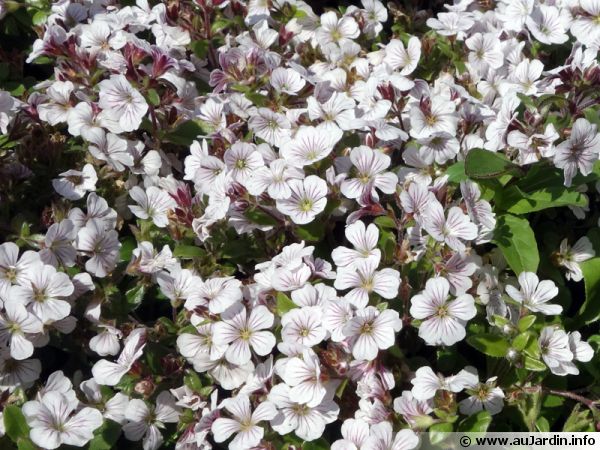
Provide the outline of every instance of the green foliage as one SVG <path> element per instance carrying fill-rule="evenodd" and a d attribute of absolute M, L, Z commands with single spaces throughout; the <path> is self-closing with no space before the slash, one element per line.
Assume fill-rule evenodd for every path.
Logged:
<path fill-rule="evenodd" d="M 531 228 L 528 220 L 509 214 L 498 216 L 496 228 L 494 234 L 494 241 L 501 250 L 510 268 L 517 274 L 525 271 L 536 272 L 538 267 L 540 258 L 537 244 L 535 234 Z"/>
<path fill-rule="evenodd" d="M 489 356 L 496 357 L 505 357 L 511 345 L 502 337 L 490 334 L 480 334 L 467 337 L 467 342 L 476 349 Z"/>
<path fill-rule="evenodd" d="M 522 174 L 522 170 L 519 166 L 512 162 L 504 154 L 481 149 L 471 149 L 467 155 L 464 164 L 464 170 L 466 175 L 470 178 L 477 180 L 493 179 L 508 174 L 516 176 Z"/>

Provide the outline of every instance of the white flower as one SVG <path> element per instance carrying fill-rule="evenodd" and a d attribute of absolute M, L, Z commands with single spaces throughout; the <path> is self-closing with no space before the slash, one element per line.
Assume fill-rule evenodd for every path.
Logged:
<path fill-rule="evenodd" d="M 600 136 L 597 132 L 597 128 L 596 124 L 592 124 L 583 118 L 579 118 L 575 122 L 572 128 L 569 138 L 556 146 L 556 153 L 554 157 L 554 164 L 559 168 L 564 169 L 565 186 L 571 186 L 573 179 L 577 173 L 578 168 L 583 175 L 589 175 L 593 168 L 594 163 L 598 160 L 600 151 Z"/>
<path fill-rule="evenodd" d="M 300 438 L 306 441 L 311 441 L 321 437 L 327 424 L 334 422 L 337 418 L 339 413 L 339 408 L 331 398 L 334 394 L 328 395 L 317 407 L 310 407 L 306 404 L 299 403 L 297 398 L 293 398 L 290 392 L 290 387 L 285 384 L 278 384 L 272 388 L 267 399 L 277 407 L 277 414 L 270 422 L 272 428 L 281 435 L 283 435 L 293 432 Z"/>
<path fill-rule="evenodd" d="M 501 388 L 496 386 L 497 381 L 497 377 L 492 377 L 484 383 L 474 379 L 465 385 L 466 392 L 471 395 L 467 398 L 459 402 L 459 409 L 462 414 L 471 415 L 485 409 L 492 415 L 498 414 L 503 408 L 505 395 Z"/>
<path fill-rule="evenodd" d="M 98 106 L 106 112 L 114 117 L 118 117 L 119 124 L 123 131 L 133 131 L 138 129 L 148 109 L 148 104 L 142 95 L 135 89 L 131 85 L 123 75 L 112 75 L 110 79 L 104 80 L 99 83 L 99 99 Z"/>
<path fill-rule="evenodd" d="M 389 421 L 381 421 L 371 426 L 370 434 L 369 438 L 365 441 L 361 447 L 361 450 L 411 450 L 417 448 L 419 444 L 419 439 L 415 432 L 409 429 L 402 429 L 394 435 L 392 425 Z"/>
<path fill-rule="evenodd" d="M 549 326 L 542 329 L 538 341 L 543 360 L 553 373 L 560 375 L 566 375 L 567 373 L 563 366 L 572 362 L 574 356 L 569 344 L 569 337 L 564 330 L 558 329 L 552 326 Z"/>
<path fill-rule="evenodd" d="M 344 328 L 343 333 L 351 339 L 352 347 L 352 353 L 355 359 L 360 360 L 374 360 L 377 356 L 379 350 L 384 350 L 394 345 L 396 333 L 402 328 L 402 322 L 397 311 L 387 309 L 381 312 L 376 308 L 372 306 L 365 307 L 367 308 L 357 310 L 356 316 L 347 323 Z"/>
<path fill-rule="evenodd" d="M 569 343 L 569 347 L 573 355 L 573 361 L 561 361 L 560 366 L 551 371 L 558 375 L 564 375 L 568 374 L 577 375 L 579 374 L 579 370 L 575 364 L 575 361 L 587 362 L 591 361 L 594 356 L 594 351 L 590 344 L 582 340 L 579 332 L 576 331 L 568 333 Z"/>
<path fill-rule="evenodd" d="M 478 235 L 478 230 L 476 225 L 470 221 L 468 216 L 458 207 L 450 207 L 447 218 L 444 216 L 444 209 L 438 201 L 430 201 L 427 206 L 424 219 L 422 226 L 437 242 L 444 242 L 451 248 L 456 251 L 464 251 L 466 247 L 462 241 L 470 241 L 476 239 Z"/>
<path fill-rule="evenodd" d="M 179 421 L 180 409 L 175 403 L 174 397 L 167 391 L 162 391 L 158 396 L 156 400 L 156 406 L 150 409 L 145 401 L 138 399 L 134 399 L 130 400 L 125 411 L 125 418 L 127 422 L 123 427 L 123 431 L 127 440 L 136 441 L 143 439 L 143 450 L 156 450 L 162 446 L 163 438 L 159 428 L 164 428 L 164 423 L 175 423 Z"/>
<path fill-rule="evenodd" d="M 592 258 L 596 255 L 591 242 L 586 236 L 582 236 L 571 248 L 568 244 L 568 239 L 566 238 L 561 241 L 560 248 L 557 257 L 559 265 L 567 269 L 566 278 L 577 282 L 583 280 L 583 274 L 579 263 L 583 262 Z"/>
<path fill-rule="evenodd" d="M 86 164 L 81 171 L 71 170 L 59 174 L 60 178 L 52 179 L 52 184 L 57 193 L 69 200 L 76 200 L 80 199 L 89 191 L 95 191 L 98 178 L 96 172 L 91 164 Z"/>
<path fill-rule="evenodd" d="M 235 436 L 229 445 L 229 450 L 243 450 L 252 448 L 258 445 L 262 439 L 264 434 L 264 429 L 258 425 L 259 422 L 272 419 L 278 414 L 274 404 L 269 401 L 262 401 L 253 412 L 251 408 L 249 397 L 243 394 L 238 394 L 236 397 L 227 399 L 222 402 L 222 406 L 231 414 L 232 418 L 228 418 L 220 417 L 214 421 L 211 428 L 215 442 L 220 443 L 228 439 L 235 432 Z"/>
<path fill-rule="evenodd" d="M 169 222 L 167 215 L 169 210 L 175 208 L 176 204 L 174 199 L 166 192 L 155 186 L 150 186 L 145 190 L 138 186 L 134 186 L 129 192 L 130 197 L 139 205 L 129 205 L 129 208 L 134 215 L 142 219 L 151 219 L 157 227 L 166 227 Z"/>
<path fill-rule="evenodd" d="M 385 57 L 383 61 L 385 64 L 389 65 L 392 70 L 396 70 L 400 69 L 400 75 L 410 75 L 417 67 L 421 54 L 421 42 L 417 37 L 413 36 L 409 39 L 406 49 L 402 41 L 395 39 L 390 40 L 390 41 L 385 48 Z"/>
<path fill-rule="evenodd" d="M 291 133 L 291 122 L 284 114 L 278 113 L 268 108 L 259 108 L 257 112 L 249 119 L 248 124 L 249 129 L 253 131 L 258 137 L 264 140 L 269 144 L 280 147 L 289 141 Z"/>
<path fill-rule="evenodd" d="M 248 317 L 246 307 L 237 303 L 221 314 L 222 321 L 215 324 L 213 339 L 216 345 L 229 345 L 225 354 L 226 359 L 231 363 L 241 365 L 251 360 L 251 348 L 260 356 L 268 355 L 277 342 L 272 332 L 262 330 L 272 328 L 274 316 L 265 306 L 259 305 L 252 309 Z"/>
<path fill-rule="evenodd" d="M 326 337 L 326 331 L 323 327 L 322 323 L 321 310 L 318 306 L 306 306 L 302 308 L 295 308 L 284 314 L 281 320 L 282 329 L 281 334 L 283 342 L 297 342 L 306 347 L 311 347 L 320 343 Z"/>
<path fill-rule="evenodd" d="M 540 77 L 544 68 L 544 66 L 542 62 L 536 59 L 533 60 L 525 59 L 518 64 L 513 71 L 509 79 L 513 84 L 517 91 L 526 95 L 533 95 L 537 94 L 538 90 L 536 82 Z"/>
<path fill-rule="evenodd" d="M 122 336 L 121 331 L 113 326 L 106 324 L 97 324 L 99 328 L 105 330 L 90 339 L 89 344 L 90 349 L 101 356 L 116 355 L 119 351 L 120 347 L 119 340 Z"/>
<path fill-rule="evenodd" d="M 320 129 L 334 130 L 338 127 L 343 130 L 348 130 L 356 128 L 356 120 L 354 112 L 356 105 L 355 101 L 344 93 L 334 92 L 328 100 L 324 103 L 320 103 L 314 96 L 308 97 L 307 102 L 307 108 L 309 117 L 312 121 L 319 119 L 323 121 Z"/>
<path fill-rule="evenodd" d="M 436 200 L 434 194 L 428 190 L 427 185 L 417 182 L 411 182 L 408 187 L 401 192 L 400 197 L 403 210 L 407 213 L 412 214 L 415 220 L 418 224 L 422 224 L 425 216 L 428 210 L 428 205 L 431 200 Z"/>
<path fill-rule="evenodd" d="M 331 332 L 331 340 L 335 342 L 340 342 L 346 339 L 343 330 L 346 324 L 353 316 L 353 308 L 350 302 L 344 298 L 339 298 L 339 299 L 328 302 L 325 308 L 323 318 L 323 325 L 327 331 Z"/>
<path fill-rule="evenodd" d="M 310 175 L 303 180 L 293 179 L 288 182 L 290 188 L 292 192 L 291 196 L 286 199 L 278 199 L 276 202 L 277 209 L 284 214 L 289 215 L 292 221 L 297 224 L 305 224 L 314 220 L 315 216 L 324 210 L 327 203 L 327 183 L 322 179 L 315 175 Z"/>
<path fill-rule="evenodd" d="M 23 405 L 22 410 L 30 429 L 30 438 L 37 445 L 45 449 L 54 449 L 64 444 L 73 446 L 82 447 L 93 438 L 93 432 L 102 425 L 103 420 L 102 415 L 97 409 L 87 407 L 82 409 L 74 415 L 71 415 L 76 405 L 72 405 L 62 393 L 52 391 L 45 394 L 40 401 L 29 401 Z"/>
<path fill-rule="evenodd" d="M 184 180 L 192 180 L 197 191 L 203 194 L 207 194 L 212 189 L 212 185 L 218 176 L 226 167 L 224 162 L 219 158 L 208 154 L 208 148 L 207 141 L 203 140 L 201 144 L 195 140 L 190 147 L 190 154 L 184 159 L 185 171 Z"/>
<path fill-rule="evenodd" d="M 341 246 L 335 248 L 332 253 L 332 259 L 337 267 L 343 267 L 355 265 L 358 260 L 367 259 L 380 262 L 381 252 L 377 247 L 379 236 L 379 230 L 375 224 L 370 224 L 367 228 L 363 221 L 357 221 L 352 224 L 347 226 L 345 230 L 345 235 L 348 241 L 353 245 L 354 249 L 349 249 L 345 247 Z"/>
<path fill-rule="evenodd" d="M 42 332 L 43 325 L 36 316 L 27 312 L 25 308 L 22 304 L 14 302 L 7 302 L 4 306 L 5 310 L 4 314 L 0 314 L 0 342 L 9 344 L 11 357 L 18 360 L 22 360 L 28 358 L 33 354 L 34 348 L 32 343 L 25 334 L 34 334 Z"/>
<path fill-rule="evenodd" d="M 19 387 L 28 388 L 38 379 L 42 370 L 40 361 L 36 359 L 17 360 L 11 357 L 8 348 L 0 348 L 0 388 L 12 392 Z"/>
<path fill-rule="evenodd" d="M 501 46 L 500 41 L 496 35 L 492 33 L 476 33 L 464 41 L 470 52 L 468 56 L 468 60 L 471 66 L 480 73 L 484 73 L 490 68 L 497 69 L 503 66 L 504 62 L 504 55 Z"/>
<path fill-rule="evenodd" d="M 452 345 L 462 340 L 466 336 L 465 328 L 466 322 L 477 314 L 473 297 L 468 294 L 464 294 L 451 301 L 448 301 L 450 286 L 445 278 L 437 277 L 428 280 L 424 291 L 411 299 L 410 313 L 414 318 L 423 320 L 419 327 L 419 336 L 425 340 L 428 345 Z"/>
<path fill-rule="evenodd" d="M 251 177 L 246 184 L 249 193 L 256 196 L 260 195 L 266 190 L 269 195 L 272 199 L 286 199 L 290 197 L 292 193 L 289 183 L 291 179 L 303 180 L 305 174 L 302 170 L 290 165 L 285 159 L 276 159 L 270 163 L 269 167 L 259 167 L 252 172 Z"/>
<path fill-rule="evenodd" d="M 269 81 L 275 90 L 276 92 L 289 94 L 290 95 L 296 95 L 305 85 L 305 81 L 296 70 L 279 67 L 274 70 L 271 74 Z"/>
<path fill-rule="evenodd" d="M 321 25 L 316 32 L 316 42 L 322 47 L 327 44 L 334 43 L 341 45 L 358 37 L 360 33 L 358 25 L 352 17 L 343 17 L 338 19 L 337 14 L 330 10 L 329 12 L 322 14 L 320 19 Z"/>
<path fill-rule="evenodd" d="M 509 145 L 519 150 L 519 163 L 522 165 L 535 163 L 541 158 L 539 156 L 551 158 L 555 155 L 556 151 L 553 142 L 557 140 L 559 136 L 552 124 L 548 124 L 543 133 L 536 133 L 529 136 L 518 130 L 514 130 L 509 133 L 506 140 Z"/>
<path fill-rule="evenodd" d="M 54 81 L 50 87 L 46 90 L 46 95 L 50 98 L 51 102 L 42 104 L 37 106 L 38 113 L 41 120 L 45 121 L 54 126 L 62 122 L 66 122 L 68 118 L 72 106 L 70 102 L 70 97 L 74 87 L 73 83 L 70 81 Z"/>
<path fill-rule="evenodd" d="M 321 125 L 317 127 L 301 126 L 291 140 L 288 140 L 281 145 L 280 153 L 281 157 L 285 159 L 291 164 L 295 166 L 301 167 L 312 164 L 325 158 L 330 154 L 334 147 L 341 138 L 343 133 L 340 129 Z"/>
<path fill-rule="evenodd" d="M 435 30 L 439 34 L 445 36 L 456 36 L 458 40 L 462 40 L 466 32 L 474 25 L 474 21 L 467 15 L 463 13 L 449 12 L 447 13 L 439 13 L 436 18 L 431 18 L 427 20 L 427 26 Z"/>
<path fill-rule="evenodd" d="M 600 1 L 596 0 L 579 0 L 578 5 L 582 10 L 582 14 L 577 14 L 570 28 L 570 31 L 577 40 L 586 45 L 592 45 L 600 35 L 600 26 L 596 19 L 600 14 Z"/>
<path fill-rule="evenodd" d="M 41 263 L 39 263 L 27 274 L 27 280 L 23 285 L 13 286 L 11 290 L 11 295 L 17 300 L 27 307 L 32 312 L 43 322 L 50 321 L 57 321 L 63 319 L 68 316 L 71 310 L 71 305 L 64 299 L 72 294 L 74 290 L 74 286 L 67 274 L 58 271 L 52 266 Z"/>
<path fill-rule="evenodd" d="M 520 32 L 524 26 L 527 18 L 532 11 L 534 6 L 534 0 L 511 0 L 503 4 L 504 8 L 502 12 L 498 14 L 498 18 L 502 21 L 504 27 L 509 30 Z"/>
<path fill-rule="evenodd" d="M 410 134 L 413 138 L 419 139 L 428 137 L 437 132 L 445 132 L 452 136 L 456 135 L 456 129 L 458 118 L 455 111 L 455 107 L 454 103 L 438 96 L 430 99 L 424 99 L 418 104 L 413 105 L 410 110 L 410 121 L 411 125 Z"/>
<path fill-rule="evenodd" d="M 91 143 L 88 149 L 92 156 L 97 159 L 105 162 L 113 169 L 118 172 L 125 170 L 125 166 L 130 167 L 134 165 L 133 155 L 128 150 L 128 141 L 112 133 L 106 133 L 101 130 L 88 137 Z"/>
<path fill-rule="evenodd" d="M 43 247 L 39 253 L 41 260 L 45 263 L 55 266 L 62 265 L 67 267 L 71 267 L 75 264 L 76 250 L 73 245 L 77 232 L 72 221 L 68 219 L 64 219 L 58 223 L 55 223 L 50 226 L 44 238 Z"/>
<path fill-rule="evenodd" d="M 244 186 L 246 186 L 254 170 L 265 165 L 262 155 L 257 150 L 254 144 L 247 143 L 238 141 L 229 148 L 225 153 L 223 158 L 227 167 L 231 172 L 233 179 Z"/>
<path fill-rule="evenodd" d="M 356 174 L 354 178 L 350 178 L 343 181 L 340 189 L 343 195 L 348 198 L 356 199 L 364 195 L 367 190 L 371 189 L 371 195 L 377 199 L 376 188 L 387 194 L 391 194 L 395 192 L 398 181 L 397 177 L 394 173 L 385 171 L 390 165 L 391 161 L 390 157 L 379 151 L 365 146 L 361 146 L 353 149 L 350 153 L 350 159 L 356 170 Z"/>
<path fill-rule="evenodd" d="M 438 164 L 443 164 L 456 157 L 460 149 L 458 140 L 453 136 L 445 132 L 437 132 L 426 138 L 418 139 L 417 141 L 421 146 L 419 149 L 419 155 L 423 161 L 429 164 L 433 164 L 434 160 Z"/>
<path fill-rule="evenodd" d="M 361 449 L 363 445 L 369 436 L 369 424 L 362 420 L 356 419 L 346 419 L 342 425 L 341 432 L 343 438 L 334 442 L 331 446 L 331 450 L 356 450 Z"/>
<path fill-rule="evenodd" d="M 455 393 L 461 392 L 467 386 L 478 382 L 478 379 L 475 368 L 469 366 L 462 370 L 458 374 L 447 377 L 435 374 L 430 366 L 422 366 L 415 372 L 415 376 L 411 381 L 413 387 L 411 391 L 415 399 L 422 401 L 426 401 L 434 398 L 438 390 L 443 390 Z"/>
<path fill-rule="evenodd" d="M 513 299 L 524 306 L 531 311 L 535 312 L 539 312 L 546 315 L 556 315 L 561 313 L 563 309 L 561 305 L 549 304 L 547 302 L 558 295 L 559 290 L 552 280 L 545 280 L 540 282 L 538 277 L 535 273 L 529 272 L 522 272 L 518 278 L 520 286 L 520 291 L 513 286 L 507 285 L 505 289 L 507 294 Z"/>
<path fill-rule="evenodd" d="M 569 38 L 563 25 L 563 20 L 557 7 L 544 4 L 539 4 L 526 19 L 526 23 L 527 27 L 536 40 L 545 44 L 564 44 Z"/>
<path fill-rule="evenodd" d="M 489 242 L 491 240 L 496 223 L 495 215 L 492 211 L 491 205 L 488 201 L 481 199 L 481 192 L 477 183 L 468 180 L 460 182 L 460 189 L 468 214 L 472 221 L 478 228 L 478 238 L 474 241 L 478 244 Z"/>
<path fill-rule="evenodd" d="M 113 270 L 119 257 L 119 249 L 121 245 L 118 239 L 118 232 L 115 230 L 106 230 L 106 222 L 95 218 L 88 221 L 86 225 L 80 229 L 77 235 L 76 244 L 77 250 L 90 258 L 86 261 L 85 268 L 91 274 L 98 277 L 104 277 Z"/>
<path fill-rule="evenodd" d="M 180 353 L 194 364 L 194 360 L 208 354 L 211 360 L 217 360 L 223 357 L 228 346 L 224 344 L 215 344 L 214 339 L 214 323 L 204 323 L 205 322 L 201 317 L 194 315 L 191 320 L 192 325 L 196 326 L 197 334 L 183 333 L 177 337 L 177 347 Z"/>
<path fill-rule="evenodd" d="M 395 399 L 393 405 L 394 411 L 402 415 L 403 418 L 413 427 L 418 427 L 420 422 L 424 419 L 427 420 L 429 415 L 433 410 L 433 403 L 430 399 L 426 400 L 417 400 L 411 391 L 403 391 L 401 396 Z"/>
<path fill-rule="evenodd" d="M 35 252 L 31 251 L 25 251 L 19 259 L 19 247 L 12 242 L 6 242 L 0 245 L 0 284 L 22 284 L 27 283 L 27 277 L 30 272 L 31 268 L 39 263 L 40 259 L 39 255 Z"/>
<path fill-rule="evenodd" d="M 220 314 L 236 303 L 242 300 L 241 282 L 233 277 L 216 278 L 206 280 L 192 292 L 191 291 L 188 299 L 185 304 L 186 309 L 192 310 L 198 306 L 208 307 L 209 311 L 213 314 Z"/>
<path fill-rule="evenodd" d="M 340 268 L 333 286 L 338 290 L 353 289 L 344 297 L 358 308 L 364 308 L 368 303 L 370 294 L 374 292 L 386 299 L 392 299 L 397 296 L 400 283 L 400 272 L 390 268 L 385 268 L 379 271 L 376 270 L 379 263 L 376 259 L 364 259 L 357 259 L 353 265 Z"/>
<path fill-rule="evenodd" d="M 290 396 L 301 404 L 305 404 L 309 407 L 315 407 L 321 404 L 327 393 L 327 388 L 321 377 L 321 372 L 320 361 L 317 355 L 311 350 L 305 350 L 300 357 L 294 357 L 289 359 L 285 366 L 285 370 L 281 377 L 286 384 L 290 387 Z"/>
<path fill-rule="evenodd" d="M 107 360 L 103 359 L 97 362 L 92 368 L 92 374 L 96 382 L 101 385 L 114 386 L 119 383 L 121 379 L 131 368 L 135 361 L 141 357 L 146 343 L 146 332 L 145 328 L 139 328 L 132 331 L 125 340 L 123 349 L 116 362 L 111 362 Z"/>
<path fill-rule="evenodd" d="M 189 269 L 181 269 L 177 268 L 169 274 L 163 273 L 158 274 L 157 281 L 163 294 L 168 298 L 175 307 L 186 300 L 203 285 L 201 278 L 196 275 Z"/>

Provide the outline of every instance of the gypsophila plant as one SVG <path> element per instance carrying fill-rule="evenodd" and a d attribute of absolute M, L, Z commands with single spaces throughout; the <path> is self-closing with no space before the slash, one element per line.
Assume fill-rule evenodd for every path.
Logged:
<path fill-rule="evenodd" d="M 418 447 L 425 432 L 472 431 L 594 431 L 600 428 L 600 130 L 600 0 L 461 0 L 434 11 L 421 9 L 418 2 L 365 1 L 332 9 L 300 0 L 39 0 L 28 2 L 0 1 L 0 448 L 26 450 L 82 447 L 92 450 L 125 449 L 410 450 Z"/>

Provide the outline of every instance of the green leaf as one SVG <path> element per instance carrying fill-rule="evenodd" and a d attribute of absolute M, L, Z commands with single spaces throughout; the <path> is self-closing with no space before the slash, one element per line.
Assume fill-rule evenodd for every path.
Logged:
<path fill-rule="evenodd" d="M 545 364 L 543 362 L 528 355 L 525 355 L 523 361 L 525 369 L 529 370 L 530 371 L 539 371 L 537 372 L 545 371 L 547 368 Z"/>
<path fill-rule="evenodd" d="M 461 422 L 458 427 L 458 431 L 463 432 L 473 432 L 477 433 L 482 432 L 486 432 L 492 420 L 492 418 L 489 412 L 485 410 L 479 412 L 470 416 Z"/>
<path fill-rule="evenodd" d="M 563 432 L 574 432 L 595 431 L 593 418 L 591 414 L 589 409 L 582 410 L 582 405 L 578 402 L 573 409 L 571 413 L 565 422 L 563 428 Z"/>
<path fill-rule="evenodd" d="M 17 449 L 20 450 L 38 450 L 38 447 L 35 445 L 33 443 L 30 439 L 20 438 L 17 443 Z"/>
<path fill-rule="evenodd" d="M 530 329 L 531 327 L 535 322 L 537 318 L 535 315 L 529 315 L 522 317 L 518 322 L 517 327 L 520 332 L 524 332 Z"/>
<path fill-rule="evenodd" d="M 381 250 L 384 262 L 392 263 L 394 256 L 396 248 L 396 237 L 394 233 L 386 230 L 380 230 L 380 237 L 378 242 L 378 246 Z"/>
<path fill-rule="evenodd" d="M 113 448 L 117 441 L 121 432 L 121 425 L 109 419 L 105 419 L 103 425 L 94 432 L 94 438 L 90 441 L 88 449 L 91 450 L 109 450 Z"/>
<path fill-rule="evenodd" d="M 465 174 L 472 179 L 486 179 L 497 178 L 504 174 L 522 175 L 523 171 L 519 166 L 513 163 L 503 154 L 477 148 L 469 151 L 466 156 L 464 164 Z"/>
<path fill-rule="evenodd" d="M 514 185 L 502 190 L 500 198 L 496 198 L 496 208 L 515 214 L 520 215 L 551 208 L 567 206 L 576 206 L 583 207 L 587 205 L 587 199 L 585 195 L 572 189 L 568 189 L 563 186 L 550 187 L 527 193 L 522 191 L 518 186 Z"/>
<path fill-rule="evenodd" d="M 536 427 L 537 431 L 542 432 L 550 432 L 550 425 L 548 421 L 545 417 L 539 417 L 536 422 Z"/>
<path fill-rule="evenodd" d="M 508 214 L 498 216 L 493 240 L 501 250 L 508 264 L 515 274 L 519 274 L 524 271 L 536 272 L 539 264 L 539 253 L 534 233 L 527 220 Z"/>
<path fill-rule="evenodd" d="M 503 337 L 491 334 L 483 334 L 469 336 L 466 341 L 473 347 L 489 356 L 496 357 L 504 357 L 511 346 Z"/>
<path fill-rule="evenodd" d="M 211 131 L 209 126 L 199 120 L 189 120 L 181 124 L 171 132 L 166 134 L 165 139 L 166 140 L 174 144 L 190 146 L 192 142 L 198 138 L 198 136 L 210 134 Z"/>
<path fill-rule="evenodd" d="M 440 443 L 448 437 L 447 433 L 453 432 L 453 423 L 439 423 L 432 425 L 429 429 L 428 437 L 431 444 L 435 445 Z"/>
<path fill-rule="evenodd" d="M 233 24 L 234 23 L 232 20 L 224 18 L 220 18 L 212 22 L 211 26 L 211 30 L 213 34 Z"/>
<path fill-rule="evenodd" d="M 450 166 L 446 170 L 446 174 L 448 177 L 448 181 L 452 183 L 458 184 L 463 181 L 467 180 L 468 178 L 465 172 L 465 165 L 464 161 L 460 161 Z"/>
<path fill-rule="evenodd" d="M 528 395 L 525 395 L 518 401 L 517 406 L 529 431 L 536 431 L 536 423 L 540 413 L 542 402 L 542 398 L 541 389 L 533 392 Z"/>
<path fill-rule="evenodd" d="M 251 102 L 257 106 L 264 107 L 267 103 L 269 99 L 268 97 L 257 92 L 246 92 L 245 95 Z"/>
<path fill-rule="evenodd" d="M 600 257 L 596 257 L 580 263 L 579 263 L 582 271 L 585 285 L 585 300 L 579 310 L 575 318 L 576 323 L 581 324 L 588 324 L 597 321 L 600 317 Z"/>
<path fill-rule="evenodd" d="M 208 53 L 209 45 L 209 41 L 205 40 L 196 40 L 198 41 L 193 41 L 190 45 L 190 47 L 196 56 L 200 59 L 205 59 Z"/>
<path fill-rule="evenodd" d="M 308 442 L 305 442 L 302 446 L 302 450 L 329 450 L 331 446 L 330 445 L 328 441 L 323 438 L 318 438 L 320 439 Z"/>
<path fill-rule="evenodd" d="M 296 235 L 301 239 L 310 242 L 317 242 L 322 241 L 325 234 L 325 228 L 324 224 L 316 220 L 306 225 L 298 226 L 295 230 Z"/>
<path fill-rule="evenodd" d="M 289 311 L 293 309 L 298 307 L 287 295 L 279 291 L 276 296 L 277 312 L 280 317 Z"/>
<path fill-rule="evenodd" d="M 29 427 L 21 410 L 17 405 L 7 405 L 3 411 L 3 417 L 6 433 L 15 443 L 21 438 L 28 439 L 29 435 Z"/>
<path fill-rule="evenodd" d="M 396 223 L 395 222 L 391 217 L 387 216 L 379 216 L 374 219 L 374 223 L 380 227 L 382 228 L 391 229 L 397 229 Z"/>
<path fill-rule="evenodd" d="M 150 104 L 154 106 L 159 106 L 160 104 L 160 97 L 156 90 L 154 89 L 149 89 L 147 93 L 147 98 Z"/>
<path fill-rule="evenodd" d="M 129 236 L 121 240 L 120 257 L 120 261 L 130 261 L 134 250 L 137 246 L 137 241 L 133 237 Z"/>
<path fill-rule="evenodd" d="M 136 309 L 142 303 L 144 296 L 146 292 L 146 286 L 141 284 L 126 291 L 126 300 L 129 311 Z"/>
<path fill-rule="evenodd" d="M 278 223 L 277 219 L 263 210 L 258 207 L 251 207 L 244 212 L 244 216 L 254 223 L 267 226 L 270 225 L 277 225 Z"/>
<path fill-rule="evenodd" d="M 206 255 L 205 251 L 201 248 L 193 245 L 176 245 L 173 251 L 173 256 L 184 259 L 190 259 L 202 257 Z"/>
<path fill-rule="evenodd" d="M 203 387 L 200 378 L 197 373 L 193 370 L 187 368 L 184 378 L 184 384 L 188 387 L 194 392 L 199 393 Z"/>
<path fill-rule="evenodd" d="M 532 335 L 528 333 L 520 333 L 513 339 L 512 343 L 512 347 L 517 350 L 520 351 L 524 350 Z"/>

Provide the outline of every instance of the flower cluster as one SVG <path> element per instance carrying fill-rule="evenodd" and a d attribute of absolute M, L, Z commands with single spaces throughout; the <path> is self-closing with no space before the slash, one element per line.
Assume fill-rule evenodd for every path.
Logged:
<path fill-rule="evenodd" d="M 593 430 L 598 419 L 592 386 L 599 381 L 600 367 L 594 357 L 600 341 L 592 326 L 600 317 L 600 232 L 597 205 L 600 189 L 600 68 L 596 60 L 600 47 L 599 0 L 540 2 L 531 0 L 457 1 L 435 15 L 405 14 L 376 0 L 318 14 L 303 0 L 181 0 L 172 2 L 60 0 L 45 11 L 26 63 L 51 68 L 48 78 L 21 90 L 0 91 L 0 205 L 11 219 L 1 223 L 6 239 L 0 247 L 0 403 L 8 439 L 49 450 L 65 446 L 111 448 L 141 440 L 144 450 L 247 449 L 301 448 L 309 440 L 318 448 L 413 450 L 425 431 L 516 430 Z M 588 408 L 558 415 L 546 410 L 573 400 Z"/>

